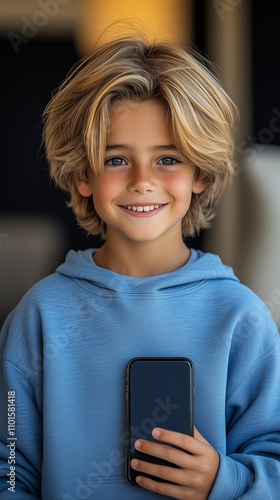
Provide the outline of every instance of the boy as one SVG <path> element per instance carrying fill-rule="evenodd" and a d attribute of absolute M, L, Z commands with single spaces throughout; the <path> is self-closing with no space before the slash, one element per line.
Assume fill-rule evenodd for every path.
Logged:
<path fill-rule="evenodd" d="M 278 331 L 265 305 L 249 290 L 240 284 L 230 268 L 223 265 L 218 257 L 187 248 L 181 236 L 190 235 L 209 225 L 218 196 L 232 173 L 232 145 L 233 105 L 216 79 L 194 56 L 171 43 L 150 44 L 143 38 L 122 37 L 95 50 L 64 83 L 47 108 L 46 115 L 45 142 L 52 176 L 58 185 L 70 192 L 70 201 L 79 222 L 91 234 L 101 233 L 106 242 L 99 250 L 71 251 L 56 273 L 35 285 L 6 320 L 0 338 L 3 367 L 1 371 L 1 446 L 2 474 L 0 499 L 8 498 L 12 487 L 14 499 L 72 500 L 79 499 L 138 500 L 164 498 L 203 500 L 235 500 L 278 499 L 280 488 L 280 345 Z M 195 436 L 191 437 L 161 429 L 152 430 L 158 443 L 138 439 L 134 445 L 144 452 L 170 461 L 175 467 L 158 466 L 140 460 L 131 464 L 138 472 L 139 488 L 133 488 L 124 480 L 124 376 L 128 360 L 140 356 L 187 356 L 194 362 L 196 378 Z M 7 405 L 16 422 L 12 435 L 7 434 Z M 170 484 L 142 477 L 143 471 L 176 484 Z"/>

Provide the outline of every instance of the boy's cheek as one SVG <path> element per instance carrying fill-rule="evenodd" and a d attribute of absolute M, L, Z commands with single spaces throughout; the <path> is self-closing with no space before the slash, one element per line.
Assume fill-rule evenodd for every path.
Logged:
<path fill-rule="evenodd" d="M 123 183 L 120 178 L 108 176 L 102 176 L 102 178 L 96 179 L 93 185 L 93 196 L 95 203 L 101 204 L 107 201 L 113 201 L 122 191 L 124 187 Z"/>

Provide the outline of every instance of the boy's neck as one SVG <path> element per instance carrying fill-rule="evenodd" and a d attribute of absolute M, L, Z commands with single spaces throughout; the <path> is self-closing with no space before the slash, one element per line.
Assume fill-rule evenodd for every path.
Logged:
<path fill-rule="evenodd" d="M 183 266 L 188 260 L 190 256 L 190 252 L 182 239 L 165 238 L 163 243 L 160 238 L 147 242 L 139 242 L 128 240 L 120 234 L 114 237 L 112 242 L 110 236 L 99 251 L 94 254 L 94 261 L 98 266 L 112 271 L 118 274 L 139 278 L 154 276 L 172 272 Z"/>

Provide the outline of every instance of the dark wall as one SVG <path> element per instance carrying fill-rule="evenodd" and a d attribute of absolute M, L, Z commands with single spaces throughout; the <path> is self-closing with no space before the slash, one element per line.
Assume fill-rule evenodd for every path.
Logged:
<path fill-rule="evenodd" d="M 42 142 L 42 114 L 44 109 L 51 97 L 52 93 L 64 79 L 68 72 L 78 59 L 72 40 L 58 40 L 34 38 L 26 44 L 20 44 L 18 54 L 15 53 L 10 42 L 7 37 L 2 37 L 0 41 L 1 61 L 2 68 L 0 85 L 1 105 L 1 174 L 0 193 L 1 213 L 14 214 L 24 214 L 49 215 L 59 221 L 65 229 L 66 237 L 64 253 L 70 248 L 86 248 L 90 246 L 100 246 L 100 241 L 96 238 L 89 238 L 83 229 L 78 227 L 72 211 L 66 206 L 67 194 L 55 187 L 54 183 L 50 181 L 48 167 Z"/>
<path fill-rule="evenodd" d="M 280 145 L 280 31 L 279 27 L 280 13 L 280 3 L 270 1 L 266 2 L 256 1 L 251 1 L 252 22 L 253 72 L 253 140 L 258 143 Z"/>

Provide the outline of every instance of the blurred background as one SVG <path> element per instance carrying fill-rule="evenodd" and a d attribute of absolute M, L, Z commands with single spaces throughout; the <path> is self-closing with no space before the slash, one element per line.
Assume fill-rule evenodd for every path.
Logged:
<path fill-rule="evenodd" d="M 280 326 L 280 98 L 279 90 L 280 72 L 280 32 L 279 28 L 280 4 L 271 1 L 223 0 L 0 0 L 1 100 L 0 249 L 0 324 L 26 291 L 37 281 L 53 271 L 63 261 L 68 250 L 100 246 L 103 242 L 97 237 L 90 237 L 77 225 L 73 213 L 66 205 L 67 195 L 56 188 L 50 180 L 42 142 L 42 113 L 52 95 L 72 67 L 82 56 L 88 54 L 109 23 L 125 18 L 144 24 L 150 33 L 158 38 L 171 38 L 185 46 L 195 47 L 215 63 L 224 86 L 240 110 L 240 121 L 236 130 L 236 175 L 233 183 L 224 194 L 219 206 L 217 216 L 210 230 L 204 231 L 197 237 L 186 241 L 189 246 L 219 254 L 225 264 L 232 266 L 240 280 L 255 291 L 268 306 L 276 322 Z M 106 41 L 107 34 L 103 34 L 100 41 Z"/>

